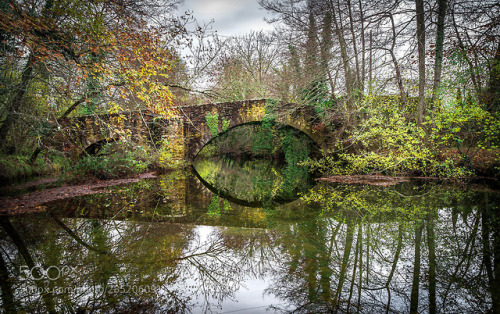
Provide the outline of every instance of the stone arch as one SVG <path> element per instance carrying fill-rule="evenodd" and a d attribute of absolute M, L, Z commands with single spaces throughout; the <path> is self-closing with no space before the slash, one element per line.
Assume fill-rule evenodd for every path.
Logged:
<path fill-rule="evenodd" d="M 198 155 L 201 150 L 207 145 L 218 139 L 222 136 L 229 133 L 235 129 L 247 125 L 261 125 L 265 122 L 261 120 L 257 120 L 251 121 L 241 123 L 237 125 L 231 126 L 226 130 L 219 133 L 215 136 L 211 136 L 207 141 L 205 141 L 198 151 L 195 152 L 192 158 L 193 161 Z M 315 153 L 321 152 L 321 146 L 307 133 L 302 130 L 288 124 L 276 123 L 278 129 L 285 128 L 291 129 L 299 132 L 307 137 L 310 141 L 315 149 Z"/>
<path fill-rule="evenodd" d="M 338 133 L 325 125 L 313 106 L 303 106 L 299 107 L 295 104 L 289 104 L 269 105 L 266 99 L 260 99 L 235 102 L 210 104 L 188 107 L 185 123 L 184 131 L 185 141 L 185 158 L 188 162 L 192 162 L 197 154 L 213 137 L 206 123 L 206 117 L 208 113 L 217 113 L 219 116 L 219 122 L 218 133 L 222 132 L 221 128 L 223 119 L 229 122 L 229 128 L 249 122 L 260 122 L 267 116 L 272 117 L 276 123 L 289 126 L 299 130 L 306 134 L 319 146 L 321 150 L 329 149 L 335 141 Z M 336 130 L 342 125 L 342 121 L 338 117 L 334 118 L 334 126 Z"/>
<path fill-rule="evenodd" d="M 205 144 L 213 138 L 212 134 L 209 127 L 206 122 L 206 115 L 215 113 L 218 114 L 218 119 L 219 123 L 218 130 L 219 134 L 222 130 L 222 125 L 223 121 L 228 121 L 231 128 L 244 123 L 261 121 L 264 117 L 266 113 L 266 99 L 261 99 L 257 100 L 252 100 L 233 102 L 208 104 L 197 106 L 189 107 L 189 112 L 186 108 L 184 111 L 188 113 L 185 122 L 184 135 L 186 139 L 185 144 L 186 149 L 185 152 L 186 158 L 190 163 Z"/>
<path fill-rule="evenodd" d="M 89 145 L 82 151 L 81 156 L 87 155 L 91 155 L 92 156 L 97 155 L 97 154 L 106 144 L 116 142 L 120 140 L 119 138 L 105 138 L 107 139 L 102 139 L 95 142 Z"/>

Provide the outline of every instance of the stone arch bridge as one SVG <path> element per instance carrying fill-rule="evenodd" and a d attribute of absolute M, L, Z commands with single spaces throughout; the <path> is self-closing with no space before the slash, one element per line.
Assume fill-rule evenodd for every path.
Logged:
<path fill-rule="evenodd" d="M 128 111 L 116 114 L 82 116 L 69 118 L 59 121 L 59 129 L 51 139 L 52 144 L 64 151 L 71 157 L 75 159 L 85 151 L 92 154 L 96 152 L 104 143 L 126 139 L 139 144 L 166 145 L 174 160 L 185 160 L 191 162 L 204 145 L 213 138 L 210 128 L 207 124 L 206 115 L 211 114 L 218 114 L 218 132 L 222 131 L 223 120 L 229 128 L 250 122 L 261 121 L 266 115 L 271 115 L 277 123 L 291 126 L 305 133 L 323 149 L 330 148 L 335 134 L 327 128 L 313 108 L 309 106 L 304 106 L 300 108 L 292 104 L 272 105 L 265 99 L 241 101 L 176 107 L 178 114 L 175 118 L 167 118 L 144 111 Z M 338 117 L 334 123 L 337 128 L 342 124 Z"/>

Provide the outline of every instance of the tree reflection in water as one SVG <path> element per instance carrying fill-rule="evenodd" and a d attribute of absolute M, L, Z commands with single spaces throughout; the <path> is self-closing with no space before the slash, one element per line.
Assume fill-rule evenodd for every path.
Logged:
<path fill-rule="evenodd" d="M 285 230 L 283 239 L 301 239 L 291 242 L 283 242 L 286 261 L 274 274 L 274 282 L 266 291 L 292 303 L 296 312 L 458 312 L 482 312 L 495 311 L 499 296 L 498 277 L 493 274 L 500 266 L 498 209 L 499 193 L 454 189 L 439 185 L 427 185 L 418 187 L 406 184 L 391 188 L 343 185 L 319 187 L 305 197 L 309 202 L 317 202 L 334 215 L 330 218 L 320 219 L 316 222 L 299 223 Z"/>
<path fill-rule="evenodd" d="M 7 312 L 25 311 L 30 312 L 126 311 L 141 312 L 219 312 L 249 307 L 244 299 L 256 294 L 247 287 L 260 288 L 260 298 L 250 300 L 257 310 L 291 311 L 300 313 L 323 312 L 485 312 L 499 310 L 500 251 L 499 192 L 467 189 L 439 184 L 405 184 L 389 187 L 319 184 L 300 198 L 288 204 L 273 203 L 268 208 L 249 208 L 229 201 L 195 184 L 184 185 L 182 194 L 168 189 L 179 189 L 179 184 L 163 184 L 160 177 L 157 184 L 151 182 L 128 189 L 121 187 L 120 193 L 82 198 L 65 206 L 57 205 L 48 213 L 11 217 L 1 217 L 0 260 L 2 307 Z M 35 280 L 28 277 L 22 266 L 35 269 L 33 275 L 38 278 L 51 266 L 71 269 L 52 280 Z M 174 214 L 156 203 L 169 198 L 175 200 L 175 213 L 183 213 L 183 223 L 170 223 Z M 125 203 L 134 214 L 120 216 Z M 110 204 L 106 210 L 88 207 L 94 204 Z M 114 202 L 104 202 L 106 197 Z"/>

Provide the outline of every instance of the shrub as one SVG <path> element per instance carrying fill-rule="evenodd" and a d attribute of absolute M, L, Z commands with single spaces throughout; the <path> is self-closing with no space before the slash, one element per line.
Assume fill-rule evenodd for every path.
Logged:
<path fill-rule="evenodd" d="M 436 115 L 434 120 L 430 120 L 426 123 L 431 126 L 428 133 L 421 127 L 406 119 L 399 109 L 399 103 L 389 100 L 385 101 L 375 100 L 367 97 L 360 103 L 361 111 L 365 113 L 359 124 L 350 131 L 349 143 L 339 141 L 330 153 L 319 160 L 308 161 L 308 165 L 328 175 L 374 174 L 397 175 L 417 175 L 461 178 L 473 176 L 474 172 L 470 162 L 471 155 L 474 151 L 466 148 L 474 147 L 480 149 L 487 146 L 491 148 L 497 147 L 498 136 L 500 128 L 497 120 L 480 108 L 463 107 L 444 110 Z M 454 147 L 450 145 L 457 145 L 463 160 L 441 158 L 439 154 Z"/>
<path fill-rule="evenodd" d="M 83 178 L 89 178 L 106 179 L 117 178 L 142 173 L 146 171 L 152 162 L 149 152 L 141 146 L 136 146 L 130 143 L 110 143 L 103 148 L 102 152 L 94 156 L 84 156 L 69 169 L 73 180 L 79 181 Z"/>
<path fill-rule="evenodd" d="M 165 139 L 162 140 L 159 147 L 157 151 L 153 153 L 153 157 L 152 168 L 157 171 L 164 172 L 169 170 L 181 168 L 185 166 L 185 161 L 179 158 L 179 156 L 183 155 L 183 146 L 182 139 L 178 137 L 177 141 L 169 141 Z"/>
<path fill-rule="evenodd" d="M 368 97 L 363 100 L 360 104 L 365 116 L 351 133 L 351 151 L 342 150 L 333 164 L 332 173 L 337 174 L 371 174 L 378 173 L 394 175 L 399 174 L 412 174 L 425 171 L 424 164 L 434 159 L 433 153 L 425 144 L 426 135 L 423 129 L 411 122 L 407 122 L 397 106 L 399 105 L 392 101 L 375 101 Z"/>
<path fill-rule="evenodd" d="M 435 113 L 432 120 L 429 118 L 426 124 L 431 126 L 433 140 L 442 147 L 452 147 L 457 149 L 461 157 L 463 166 L 471 167 L 473 158 L 477 156 L 480 150 L 498 151 L 500 143 L 500 117 L 496 117 L 482 108 L 472 99 L 465 101 L 458 100 L 450 104 L 439 112 Z"/>
<path fill-rule="evenodd" d="M 67 168 L 69 164 L 69 160 L 57 152 L 49 151 L 36 160 L 35 164 L 30 163 L 30 154 L 16 155 L 0 155 L 0 182 L 7 182 L 20 179 L 25 179 L 37 175 L 55 174 L 60 172 L 62 169 Z"/>

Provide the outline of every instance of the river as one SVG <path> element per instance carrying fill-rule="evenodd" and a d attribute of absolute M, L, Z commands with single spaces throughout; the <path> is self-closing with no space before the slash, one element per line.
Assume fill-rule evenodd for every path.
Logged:
<path fill-rule="evenodd" d="M 500 306 L 500 191 L 481 185 L 465 185 L 412 181 L 386 187 L 380 186 L 317 182 L 302 168 L 264 159 L 249 160 L 213 158 L 198 160 L 191 171 L 179 171 L 135 183 L 108 188 L 106 192 L 49 203 L 45 212 L 1 218 L 1 306 L 5 312 L 144 312 L 245 313 L 284 312 L 311 313 L 322 312 L 403 313 L 407 312 L 480 313 L 498 310 Z"/>

